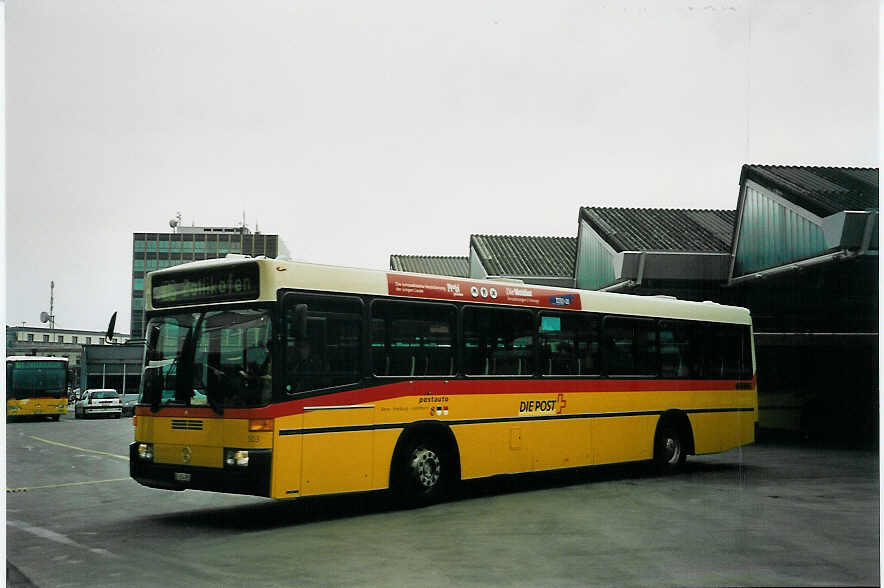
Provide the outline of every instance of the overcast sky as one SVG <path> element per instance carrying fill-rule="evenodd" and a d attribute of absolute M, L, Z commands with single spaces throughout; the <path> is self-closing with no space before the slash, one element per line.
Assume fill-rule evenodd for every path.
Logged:
<path fill-rule="evenodd" d="M 169 230 L 168 222 L 179 210 L 186 224 L 234 226 L 245 212 L 249 228 L 279 234 L 297 260 L 387 269 L 390 254 L 467 255 L 470 233 L 575 236 L 579 206 L 734 208 L 742 163 L 845 166 L 878 166 L 878 63 L 879 7 L 878 1 L 553 1 L 339 2 L 190 0 L 186 1 L 10 0 L 6 6 L 6 322 L 35 325 L 49 305 L 49 282 L 54 279 L 57 327 L 103 330 L 112 311 L 119 311 L 118 330 L 129 332 L 132 232 Z"/>

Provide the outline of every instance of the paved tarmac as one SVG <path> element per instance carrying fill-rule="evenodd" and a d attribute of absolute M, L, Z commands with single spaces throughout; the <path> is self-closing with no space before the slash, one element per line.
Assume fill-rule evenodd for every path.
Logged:
<path fill-rule="evenodd" d="M 762 443 L 716 455 L 690 458 L 684 473 L 660 478 L 641 463 L 466 482 L 454 500 L 427 508 L 400 511 L 381 493 L 308 499 L 292 502 L 190 491 L 178 493 L 144 488 L 128 478 L 127 447 L 133 431 L 130 419 L 77 421 L 65 416 L 60 422 L 19 422 L 7 424 L 7 561 L 35 586 L 191 586 L 394 585 L 398 586 L 753 585 L 879 585 L 879 531 L 878 456 L 876 452 Z"/>

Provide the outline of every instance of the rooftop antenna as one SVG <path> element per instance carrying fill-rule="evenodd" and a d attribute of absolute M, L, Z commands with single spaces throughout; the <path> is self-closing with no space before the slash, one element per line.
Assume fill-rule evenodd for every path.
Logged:
<path fill-rule="evenodd" d="M 54 302 L 54 281 L 50 281 L 50 308 L 49 312 L 41 312 L 40 318 L 41 322 L 45 323 L 48 322 L 50 330 L 55 330 Z"/>
<path fill-rule="evenodd" d="M 175 217 L 169 221 L 169 225 L 172 229 L 174 234 L 178 232 L 178 228 L 181 224 L 182 218 L 180 211 L 178 211 Z"/>
<path fill-rule="evenodd" d="M 245 218 L 245 210 L 243 210 L 241 230 L 240 231 L 240 252 L 244 254 L 243 247 L 244 249 L 244 234 L 246 229 Z"/>

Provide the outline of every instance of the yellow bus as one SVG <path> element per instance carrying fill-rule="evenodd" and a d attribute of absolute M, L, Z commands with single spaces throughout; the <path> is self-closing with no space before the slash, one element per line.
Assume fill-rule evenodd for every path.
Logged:
<path fill-rule="evenodd" d="M 6 372 L 7 418 L 14 417 L 48 416 L 53 420 L 58 421 L 61 415 L 67 412 L 68 362 L 67 358 L 59 357 L 29 356 L 8 356 L 6 360 Z"/>
<path fill-rule="evenodd" d="M 662 470 L 678 469 L 687 455 L 719 452 L 753 442 L 757 411 L 751 316 L 746 309 L 721 305 L 494 281 L 345 268 L 260 258 L 229 259 L 189 263 L 148 274 L 145 289 L 146 347 L 134 440 L 130 447 L 130 474 L 141 484 L 170 490 L 194 489 L 265 496 L 280 499 L 391 488 L 414 503 L 435 502 L 462 479 L 653 459 Z"/>

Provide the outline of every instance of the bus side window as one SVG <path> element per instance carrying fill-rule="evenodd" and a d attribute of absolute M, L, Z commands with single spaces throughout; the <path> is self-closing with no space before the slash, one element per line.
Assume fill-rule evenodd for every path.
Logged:
<path fill-rule="evenodd" d="M 700 343 L 697 334 L 704 327 L 700 325 L 695 325 L 685 322 L 661 321 L 659 325 L 660 365 L 660 376 L 666 378 L 700 378 L 702 373 L 702 364 Z"/>
<path fill-rule="evenodd" d="M 530 311 L 522 310 L 479 307 L 465 307 L 463 313 L 464 351 L 465 373 L 469 375 L 534 375 L 534 344 L 535 334 L 533 315 Z"/>
<path fill-rule="evenodd" d="M 284 308 L 285 356 L 285 380 L 282 386 L 283 394 L 289 394 L 356 383 L 361 377 L 362 301 L 353 297 L 290 295 L 285 298 Z M 306 322 L 302 319 L 306 309 Z"/>
<path fill-rule="evenodd" d="M 456 309 L 453 305 L 434 303 L 375 300 L 371 306 L 371 333 L 372 365 L 374 376 L 418 377 L 423 376 L 449 376 L 455 373 L 454 358 L 456 322 Z"/>
<path fill-rule="evenodd" d="M 748 327 L 721 324 L 723 325 L 709 325 L 704 339 L 705 361 L 705 373 L 708 378 L 730 379 L 751 378 L 751 357 L 748 344 Z"/>
<path fill-rule="evenodd" d="M 657 357 L 656 326 L 653 320 L 613 317 L 605 317 L 603 324 L 603 336 L 607 374 L 611 376 L 650 376 L 657 374 Z"/>
<path fill-rule="evenodd" d="M 379 376 L 385 376 L 390 375 L 390 358 L 388 352 L 389 342 L 386 337 L 387 331 L 384 318 L 376 318 L 372 317 L 370 321 L 370 336 L 371 356 L 372 374 Z"/>
<path fill-rule="evenodd" d="M 600 368 L 598 338 L 598 317 L 579 313 L 556 313 L 544 312 L 541 316 L 539 332 L 541 347 L 541 372 L 545 375 L 600 375 Z"/>

